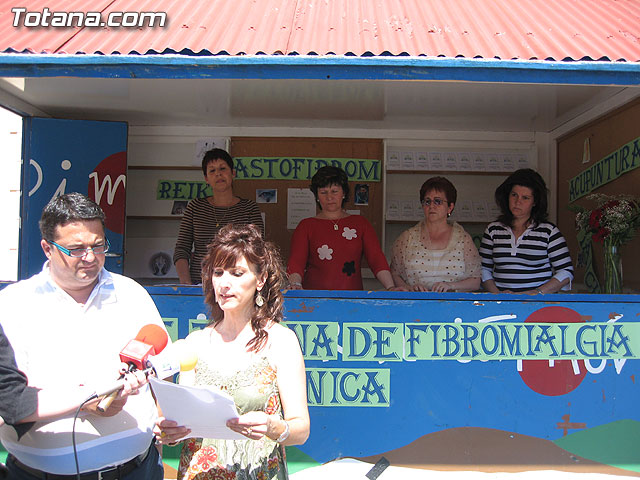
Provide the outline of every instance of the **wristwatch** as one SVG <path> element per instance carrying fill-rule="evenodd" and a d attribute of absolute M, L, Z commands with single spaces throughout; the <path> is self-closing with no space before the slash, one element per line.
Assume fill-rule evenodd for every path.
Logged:
<path fill-rule="evenodd" d="M 277 443 L 281 443 L 283 442 L 289 437 L 290 433 L 289 425 L 287 421 L 283 419 L 284 425 L 285 423 L 285 428 L 281 435 L 280 435 L 276 441 Z"/>

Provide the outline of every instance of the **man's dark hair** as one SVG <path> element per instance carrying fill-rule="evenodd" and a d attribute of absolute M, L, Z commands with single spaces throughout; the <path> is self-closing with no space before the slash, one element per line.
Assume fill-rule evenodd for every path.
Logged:
<path fill-rule="evenodd" d="M 71 222 L 82 221 L 100 220 L 104 230 L 105 224 L 105 215 L 101 207 L 85 195 L 75 192 L 54 197 L 44 208 L 39 223 L 42 238 L 48 241 L 53 241 L 55 238 L 55 229 L 59 226 L 63 226 Z"/>
<path fill-rule="evenodd" d="M 318 189 L 328 187 L 334 185 L 340 186 L 342 188 L 344 195 L 342 202 L 343 207 L 348 200 L 349 194 L 349 180 L 347 174 L 343 169 L 333 166 L 324 166 L 319 168 L 312 178 L 310 188 L 316 198 L 316 202 L 318 202 Z"/>
<path fill-rule="evenodd" d="M 220 148 L 215 148 L 210 150 L 209 150 L 204 154 L 202 162 L 202 171 L 206 177 L 207 173 L 208 164 L 213 161 L 218 160 L 224 160 L 233 172 L 234 168 L 233 160 L 228 152 Z"/>

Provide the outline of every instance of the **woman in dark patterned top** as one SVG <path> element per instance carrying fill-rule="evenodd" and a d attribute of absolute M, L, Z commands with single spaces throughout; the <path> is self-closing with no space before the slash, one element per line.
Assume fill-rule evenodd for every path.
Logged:
<path fill-rule="evenodd" d="M 254 201 L 240 198 L 234 195 L 232 185 L 235 172 L 231 156 L 223 149 L 216 148 L 206 152 L 202 162 L 202 169 L 206 183 L 210 185 L 213 191 L 213 196 L 204 198 L 197 198 L 190 201 L 185 210 L 181 224 L 173 258 L 178 276 L 181 284 L 202 284 L 201 273 L 201 263 L 207 251 L 207 247 L 223 226 L 228 224 L 241 225 L 253 224 L 257 226 L 264 237 L 264 223 L 259 208 Z"/>
<path fill-rule="evenodd" d="M 569 290 L 573 275 L 573 267 L 569 251 L 564 238 L 558 228 L 547 220 L 547 189 L 544 181 L 538 173 L 531 169 L 522 169 L 513 173 L 496 189 L 495 199 L 502 213 L 496 222 L 489 224 L 484 233 L 479 251 L 482 261 L 482 286 L 491 293 L 501 292 L 535 294 L 555 293 L 561 290 Z"/>

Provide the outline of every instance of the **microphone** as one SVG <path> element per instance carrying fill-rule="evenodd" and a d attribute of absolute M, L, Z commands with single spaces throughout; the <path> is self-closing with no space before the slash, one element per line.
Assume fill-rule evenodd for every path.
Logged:
<path fill-rule="evenodd" d="M 159 326 L 154 324 L 144 325 L 135 338 L 127 343 L 120 353 L 120 358 L 123 363 L 128 363 L 130 372 L 134 368 L 141 370 L 146 369 L 146 362 L 149 356 L 159 354 L 167 345 L 169 338 L 165 330 Z"/>
<path fill-rule="evenodd" d="M 155 356 L 150 356 L 147 361 L 148 369 L 159 379 L 165 379 L 179 372 L 192 370 L 195 366 L 198 360 L 198 356 L 188 345 L 184 339 L 179 339 L 168 348 L 160 354 Z"/>
<path fill-rule="evenodd" d="M 134 339 L 129 341 L 122 350 L 119 355 L 122 362 L 128 364 L 128 372 L 139 370 L 144 370 L 147 366 L 147 361 L 149 356 L 159 354 L 166 346 L 169 339 L 168 335 L 162 327 L 154 324 L 149 324 L 142 327 Z M 98 395 L 98 396 L 107 395 L 98 403 L 97 408 L 100 412 L 106 411 L 116 397 L 118 392 L 124 385 L 124 375 L 121 375 L 119 381 L 111 387 L 120 386 L 114 390 L 110 390 L 107 394 Z"/>
<path fill-rule="evenodd" d="M 197 363 L 198 359 L 197 355 L 187 344 L 183 338 L 175 342 L 158 355 L 148 356 L 145 360 L 144 368 L 139 369 L 147 375 L 152 374 L 161 380 L 172 376 L 177 373 L 192 370 Z M 102 411 L 106 410 L 110 404 L 117 396 L 118 391 L 122 389 L 126 383 L 123 377 L 109 386 L 95 393 L 99 396 L 109 395 L 100 402 L 98 409 L 105 399 L 112 398 Z"/>

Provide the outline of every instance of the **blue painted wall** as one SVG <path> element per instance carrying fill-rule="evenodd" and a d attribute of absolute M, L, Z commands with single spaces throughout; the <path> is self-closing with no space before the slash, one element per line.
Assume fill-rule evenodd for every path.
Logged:
<path fill-rule="evenodd" d="M 485 428 L 531 436 L 543 442 L 571 444 L 571 434 L 581 434 L 575 448 L 584 454 L 584 447 L 606 439 L 595 440 L 612 425 L 626 425 L 625 429 L 616 429 L 618 438 L 605 441 L 622 444 L 637 440 L 640 422 L 638 372 L 638 321 L 640 314 L 640 295 L 550 295 L 435 294 L 427 293 L 291 291 L 285 294 L 286 323 L 299 335 L 305 353 L 311 420 L 311 437 L 300 449 L 320 463 L 347 456 L 371 456 L 402 448 L 422 437 L 460 427 Z M 413 360 L 394 343 L 397 337 L 389 333 L 395 326 L 406 341 L 406 325 L 440 324 L 445 325 L 465 324 L 472 329 L 483 325 L 520 324 L 528 320 L 536 322 L 583 323 L 590 332 L 603 332 L 617 324 L 618 339 L 605 334 L 583 338 L 583 347 L 600 345 L 592 358 L 573 360 L 489 360 L 447 359 L 443 349 L 437 360 Z M 186 336 L 190 330 L 206 324 L 206 310 L 198 287 L 148 287 L 174 338 Z M 613 447 L 622 460 L 613 461 L 612 454 L 595 460 L 637 470 L 640 465 L 640 449 L 625 453 Z M 357 334 L 365 323 L 371 332 L 381 332 L 376 342 L 375 334 L 371 337 L 370 350 L 388 358 L 357 359 L 365 344 Z M 553 339 L 546 338 L 546 346 L 561 341 L 557 334 Z M 359 340 L 352 345 L 357 351 L 349 354 L 349 343 L 353 337 Z M 324 332 L 321 336 L 314 326 L 323 325 Z M 332 334 L 331 324 L 339 328 Z M 545 355 L 542 348 L 536 355 Z M 391 355 L 400 351 L 402 357 Z"/>

